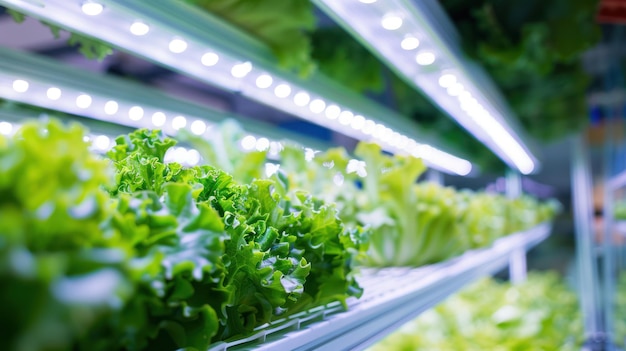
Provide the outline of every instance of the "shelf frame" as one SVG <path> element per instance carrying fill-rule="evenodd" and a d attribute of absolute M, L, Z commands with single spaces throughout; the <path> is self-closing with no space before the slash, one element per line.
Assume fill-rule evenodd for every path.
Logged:
<path fill-rule="evenodd" d="M 551 223 L 545 222 L 531 229 L 501 238 L 488 248 L 469 251 L 460 256 L 441 263 L 418 268 L 364 269 L 357 278 L 364 289 L 365 293 L 361 299 L 352 299 L 348 301 L 348 310 L 343 313 L 341 307 L 336 304 L 328 306 L 332 311 L 325 313 L 319 309 L 313 312 L 314 324 L 295 320 L 281 321 L 282 325 L 287 325 L 281 332 L 271 333 L 271 325 L 243 341 L 221 342 L 212 346 L 208 351 L 275 350 L 361 350 L 371 345 L 404 323 L 433 307 L 451 294 L 477 279 L 494 273 L 506 267 L 509 261 L 510 255 L 520 249 L 528 250 L 547 238 L 551 230 Z"/>

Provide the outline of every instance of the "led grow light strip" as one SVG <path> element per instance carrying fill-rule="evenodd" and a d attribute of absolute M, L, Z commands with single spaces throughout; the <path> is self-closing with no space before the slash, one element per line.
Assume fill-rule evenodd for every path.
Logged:
<path fill-rule="evenodd" d="M 87 1 L 47 0 L 44 7 L 19 0 L 0 0 L 0 4 L 22 11 L 30 15 L 103 40 L 132 53 L 219 87 L 239 92 L 253 99 L 359 140 L 375 139 L 386 151 L 406 153 L 422 157 L 433 168 L 462 175 L 469 174 L 472 165 L 468 161 L 430 147 L 428 153 L 420 152 L 425 148 L 413 139 L 420 134 L 412 123 L 405 122 L 397 115 L 361 98 L 354 102 L 356 94 L 351 95 L 327 83 L 323 78 L 304 81 L 294 75 L 277 69 L 273 57 L 268 49 L 207 14 L 200 14 L 198 10 L 179 3 L 168 1 Z M 358 111 L 351 106 L 358 106 L 364 111 Z M 384 124 L 379 122 L 383 118 L 389 122 Z M 428 138 L 419 137 L 431 143 Z M 342 103 L 349 100 L 353 103 Z M 397 131 L 402 130 L 406 135 Z"/>
<path fill-rule="evenodd" d="M 117 78 L 103 76 L 73 68 L 45 58 L 0 47 L 0 97 L 63 112 L 87 117 L 134 128 L 158 128 L 172 135 L 182 128 L 188 129 L 191 133 L 204 137 L 211 137 L 213 124 L 228 118 L 238 119 L 242 117 L 225 113 L 166 95 L 159 91 L 134 82 Z M 278 139 L 290 139 L 309 147 L 326 148 L 326 143 L 288 132 L 277 131 L 275 127 L 251 120 L 245 122 L 245 130 L 254 131 L 256 143 L 253 148 L 263 150 L 276 144 Z"/>
<path fill-rule="evenodd" d="M 374 0 L 313 0 L 321 9 L 334 18 L 375 54 L 385 61 L 411 84 L 417 88 L 422 90 L 442 109 L 485 144 L 510 166 L 518 169 L 525 175 L 537 169 L 538 163 L 521 140 L 508 125 L 506 115 L 509 114 L 504 103 L 485 81 L 486 77 L 479 77 L 479 72 L 473 71 L 464 60 L 463 56 L 446 43 L 440 21 L 425 14 L 428 2 L 401 0 L 378 1 Z"/>

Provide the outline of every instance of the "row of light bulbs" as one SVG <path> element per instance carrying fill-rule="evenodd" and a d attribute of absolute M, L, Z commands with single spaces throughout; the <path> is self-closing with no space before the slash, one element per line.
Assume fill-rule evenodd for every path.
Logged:
<path fill-rule="evenodd" d="M 85 93 L 81 93 L 75 97 L 75 105 L 81 109 L 87 109 L 91 107 L 93 103 L 93 99 L 91 95 Z M 129 107 L 127 114 L 130 121 L 141 121 L 146 115 L 144 108 L 137 105 Z M 196 119 L 189 124 L 189 129 L 193 134 L 202 135 L 207 131 L 209 127 L 206 122 Z M 111 116 L 118 114 L 120 107 L 119 103 L 114 100 L 109 100 L 104 103 L 103 110 L 104 114 Z M 160 127 L 164 126 L 167 120 L 167 116 L 162 111 L 156 111 L 151 115 L 150 122 L 155 127 Z M 12 83 L 13 90 L 18 93 L 27 93 L 31 85 L 27 80 L 21 79 L 15 79 Z M 181 115 L 175 115 L 170 122 L 173 129 L 178 130 L 187 127 L 188 121 L 186 117 Z M 46 88 L 46 95 L 49 100 L 54 101 L 60 100 L 63 93 L 60 87 L 53 87 Z"/>
<path fill-rule="evenodd" d="M 259 72 L 254 79 L 255 86 L 259 89 L 268 89 L 273 87 L 273 93 L 278 99 L 291 98 L 294 105 L 303 108 L 308 107 L 309 111 L 316 115 L 324 116 L 327 120 L 334 121 L 342 126 L 348 126 L 366 136 L 370 136 L 377 141 L 388 144 L 397 151 L 428 159 L 429 151 L 435 150 L 442 154 L 439 150 L 419 144 L 412 139 L 381 124 L 354 113 L 322 98 L 312 96 L 305 91 L 294 92 L 294 88 L 285 82 L 276 81 L 269 73 Z M 234 64 L 229 71 L 234 78 L 244 78 L 254 71 L 252 63 L 247 61 Z M 169 41 L 168 50 L 176 55 L 185 52 L 189 46 L 187 42 L 179 36 L 175 36 Z M 93 16 L 100 15 L 104 10 L 104 5 L 94 1 L 90 1 L 82 3 L 82 10 L 86 15 Z M 150 26 L 143 21 L 135 20 L 129 25 L 129 31 L 135 36 L 144 36 L 150 32 Z M 384 18 L 382 22 L 383 27 L 392 30 L 400 28 L 403 19 L 399 16 L 389 15 Z M 201 56 L 200 61 L 204 66 L 213 66 L 217 64 L 220 58 L 216 52 L 206 52 Z M 435 60 L 434 54 L 428 51 L 417 53 L 416 58 L 417 63 L 423 65 L 432 64 Z M 406 36 L 402 41 L 401 46 L 406 50 L 416 50 L 419 46 L 419 39 L 413 36 Z M 179 128 L 185 124 L 176 122 L 175 128 Z M 157 117 L 157 123 L 162 121 Z"/>
<path fill-rule="evenodd" d="M 439 76 L 439 86 L 442 87 L 449 96 L 457 99 L 460 107 L 474 123 L 484 130 L 487 134 L 515 163 L 522 173 L 527 174 L 533 171 L 534 167 L 534 163 L 528 154 L 514 137 L 487 111 L 482 104 L 477 101 L 462 83 L 458 77 L 453 74 L 445 71 Z M 403 17 L 401 13 L 389 12 L 381 16 L 380 25 L 385 29 L 391 31 L 399 30 L 403 25 Z M 400 42 L 400 47 L 406 51 L 410 51 L 418 49 L 420 45 L 420 41 L 412 33 L 406 33 Z M 436 59 L 435 54 L 429 51 L 421 50 L 415 55 L 415 61 L 420 65 L 425 66 L 433 64 Z M 373 4 L 378 0 L 358 0 L 364 4 Z"/>

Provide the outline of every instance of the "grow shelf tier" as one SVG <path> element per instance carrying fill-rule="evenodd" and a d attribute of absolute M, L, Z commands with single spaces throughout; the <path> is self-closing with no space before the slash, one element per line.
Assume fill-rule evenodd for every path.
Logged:
<path fill-rule="evenodd" d="M 344 312 L 341 304 L 335 303 L 276 322 L 261 329 L 253 336 L 229 343 L 223 342 L 215 344 L 209 351 L 241 350 L 357 350 L 364 349 L 422 312 L 431 308 L 451 294 L 480 277 L 492 274 L 506 267 L 512 253 L 520 249 L 528 250 L 548 237 L 551 229 L 551 223 L 544 223 L 529 230 L 498 239 L 493 245 L 487 248 L 469 251 L 458 257 L 438 264 L 417 268 L 364 269 L 358 279 L 365 292 L 361 299 L 348 300 L 348 311 Z"/>

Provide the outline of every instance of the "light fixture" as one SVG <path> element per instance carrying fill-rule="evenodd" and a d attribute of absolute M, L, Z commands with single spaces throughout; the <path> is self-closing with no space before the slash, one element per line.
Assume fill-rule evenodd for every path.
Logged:
<path fill-rule="evenodd" d="M 162 112 L 158 111 L 154 113 L 153 114 L 151 120 L 153 125 L 159 127 L 164 125 L 166 121 L 166 115 Z"/>
<path fill-rule="evenodd" d="M 264 89 L 270 87 L 272 84 L 273 80 L 271 76 L 267 74 L 263 74 L 259 76 L 258 76 L 256 80 L 256 86 L 259 88 Z"/>
<path fill-rule="evenodd" d="M 109 115 L 113 115 L 117 113 L 119 108 L 119 106 L 117 102 L 112 100 L 108 101 L 107 101 L 104 106 L 104 110 L 105 114 Z"/>
<path fill-rule="evenodd" d="M 266 138 L 262 137 L 258 139 L 257 139 L 255 148 L 256 148 L 257 151 L 264 151 L 268 149 L 270 145 L 270 141 Z"/>
<path fill-rule="evenodd" d="M 306 106 L 310 101 L 310 97 L 308 93 L 304 92 L 299 92 L 294 95 L 294 104 L 301 107 Z"/>
<path fill-rule="evenodd" d="M 418 64 L 424 66 L 433 64 L 435 61 L 435 56 L 433 53 L 429 52 L 424 52 L 417 54 L 415 59 Z"/>
<path fill-rule="evenodd" d="M 146 35 L 149 31 L 150 27 L 146 24 L 140 21 L 136 21 L 131 24 L 131 25 L 129 29 L 131 33 L 137 36 L 141 36 Z"/>
<path fill-rule="evenodd" d="M 378 0 L 358 0 L 362 3 L 367 4 L 371 4 L 376 2 Z"/>
<path fill-rule="evenodd" d="M 447 93 L 451 96 L 459 96 L 463 91 L 464 93 L 464 87 L 462 84 L 458 83 L 452 85 L 447 88 Z"/>
<path fill-rule="evenodd" d="M 128 114 L 130 119 L 134 121 L 138 121 L 139 120 L 143 117 L 144 113 L 144 109 L 139 106 L 134 106 L 130 108 Z"/>
<path fill-rule="evenodd" d="M 185 127 L 187 123 L 187 121 L 185 117 L 180 115 L 175 117 L 174 117 L 172 121 L 172 126 L 176 131 Z"/>
<path fill-rule="evenodd" d="M 94 147 L 101 151 L 106 151 L 109 149 L 110 145 L 110 138 L 104 135 L 100 135 L 95 138 L 93 143 Z"/>
<path fill-rule="evenodd" d="M 252 64 L 249 62 L 243 62 L 245 63 L 240 63 L 233 66 L 231 70 L 231 72 L 232 76 L 238 78 L 242 78 L 246 76 L 252 69 Z"/>
<path fill-rule="evenodd" d="M 275 95 L 280 98 L 284 98 L 288 97 L 291 93 L 291 87 L 288 85 L 283 83 L 276 86 L 276 87 L 274 90 Z"/>
<path fill-rule="evenodd" d="M 104 8 L 105 7 L 101 4 L 96 2 L 90 1 L 85 1 L 81 6 L 82 12 L 90 16 L 96 16 L 102 13 Z"/>
<path fill-rule="evenodd" d="M 333 123 L 324 118 L 317 118 L 329 105 L 337 105 L 341 111 L 348 110 L 354 113 L 360 113 L 374 121 L 386 120 L 385 125 L 394 130 L 410 130 L 411 137 L 418 138 L 425 134 L 412 123 L 404 120 L 396 113 L 368 99 L 353 93 L 347 92 L 333 84 L 332 80 L 316 72 L 306 80 L 278 68 L 273 60 L 268 60 L 271 54 L 267 46 L 241 33 L 235 28 L 191 8 L 175 2 L 129 2 L 121 0 L 106 0 L 106 15 L 92 17 L 88 22 L 67 20 L 81 11 L 79 6 L 67 6 L 60 0 L 48 0 L 45 8 L 25 6 L 19 2 L 0 0 L 1 4 L 21 10 L 36 18 L 61 24 L 70 30 L 110 43 L 114 46 L 186 75 L 193 76 L 206 83 L 240 93 L 245 96 L 357 139 L 367 139 L 365 133 L 355 128 L 346 128 L 340 123 Z M 254 79 L 231 79 L 245 77 L 252 72 L 255 77 L 264 72 L 272 75 L 273 80 L 288 85 L 290 92 L 286 94 L 274 90 L 274 94 L 261 93 Z M 391 30 L 405 28 L 409 21 L 404 22 L 408 13 L 397 11 L 387 11 L 375 19 L 377 30 L 386 31 L 380 24 Z M 139 20 L 149 26 L 150 36 L 170 36 L 164 45 L 160 40 L 143 41 L 137 46 L 136 35 L 129 30 L 131 25 Z M 205 74 L 198 70 L 207 64 L 215 64 L 214 60 L 205 59 L 201 48 L 216 50 L 220 64 Z M 109 121 L 124 124 L 144 126 L 151 120 L 134 121 L 113 114 Z M 307 109 L 297 108 L 305 99 L 296 99 L 293 93 L 307 91 L 310 100 Z M 407 33 L 417 33 L 413 30 L 399 31 L 383 33 L 399 36 L 397 41 L 389 41 L 401 50 L 398 44 Z M 121 109 L 127 110 L 132 103 L 123 98 L 117 100 Z M 108 101 L 98 95 L 94 108 L 98 107 L 102 115 L 101 101 Z M 380 144 L 386 151 L 393 152 L 399 151 L 387 144 Z M 163 128 L 172 132 L 177 123 L 169 123 Z M 158 108 L 169 115 L 181 112 Z M 62 86 L 64 95 L 76 96 Z M 157 13 L 170 13 L 177 16 L 158 16 Z M 217 31 L 223 34 L 218 38 L 211 34 Z M 198 114 L 184 114 L 193 120 Z M 426 46 L 430 42 L 424 39 L 420 47 Z M 183 54 L 176 58 L 169 52 Z M 283 95 L 292 98 L 279 101 Z M 173 17 L 186 19 L 174 22 Z M 380 6 L 366 6 L 374 10 Z M 150 115 L 156 110 L 147 110 Z M 196 30 L 201 26 L 207 30 Z M 104 32 L 99 28 L 108 28 Z"/>
<path fill-rule="evenodd" d="M 365 123 L 365 119 L 363 116 L 359 115 L 355 115 L 350 124 L 350 126 L 354 129 L 358 130 L 363 129 Z"/>
<path fill-rule="evenodd" d="M 198 135 L 202 135 L 207 129 L 206 123 L 200 120 L 196 120 L 191 124 L 190 129 L 192 133 Z"/>
<path fill-rule="evenodd" d="M 366 119 L 364 123 L 364 125 L 362 131 L 365 135 L 369 135 L 373 133 L 376 125 L 377 124 L 373 121 L 368 119 Z"/>
<path fill-rule="evenodd" d="M 61 96 L 62 93 L 60 89 L 56 87 L 51 87 L 47 89 L 46 93 L 47 97 L 51 100 L 58 100 Z"/>
<path fill-rule="evenodd" d="M 333 119 L 337 119 L 341 112 L 341 109 L 336 105 L 329 105 L 325 110 L 325 114 L 327 118 L 333 120 Z"/>
<path fill-rule="evenodd" d="M 242 138 L 241 143 L 242 148 L 245 150 L 253 150 L 256 145 L 256 137 L 252 136 L 253 135 L 249 135 Z"/>
<path fill-rule="evenodd" d="M 188 46 L 187 42 L 179 38 L 175 38 L 170 41 L 169 46 L 169 50 L 173 53 L 179 54 L 184 52 L 187 48 Z"/>
<path fill-rule="evenodd" d="M 409 51 L 409 50 L 413 50 L 419 47 L 420 43 L 419 39 L 413 36 L 407 35 L 409 36 L 405 36 L 403 40 L 401 41 L 401 45 L 402 49 Z"/>
<path fill-rule="evenodd" d="M 5 135 L 10 135 L 13 129 L 13 125 L 10 123 L 5 121 L 1 121 L 3 122 L 0 122 L 0 134 Z"/>
<path fill-rule="evenodd" d="M 345 125 L 349 125 L 352 121 L 354 117 L 354 115 L 352 112 L 348 111 L 342 111 L 339 116 L 338 120 L 340 124 Z"/>
<path fill-rule="evenodd" d="M 208 66 L 213 66 L 217 64 L 219 60 L 219 56 L 216 53 L 210 52 L 204 54 L 201 58 L 201 63 L 205 66 L 210 67 Z"/>
<path fill-rule="evenodd" d="M 76 99 L 76 106 L 82 109 L 85 109 L 91 106 L 92 100 L 91 96 L 87 94 L 80 94 Z"/>
<path fill-rule="evenodd" d="M 315 99 L 311 101 L 309 105 L 309 109 L 314 113 L 320 113 L 325 110 L 326 104 L 323 100 L 319 99 Z"/>
<path fill-rule="evenodd" d="M 448 73 L 440 76 L 438 82 L 441 87 L 446 88 L 451 86 L 455 84 L 457 80 L 455 75 Z"/>
<path fill-rule="evenodd" d="M 519 159 L 529 160 L 528 164 L 537 162 L 528 148 L 524 144 L 523 135 L 515 132 L 518 127 L 506 103 L 495 90 L 488 77 L 481 69 L 467 59 L 458 43 L 449 39 L 449 33 L 456 31 L 453 25 L 446 17 L 445 12 L 436 1 L 392 1 L 375 3 L 375 6 L 366 6 L 354 0 L 312 0 L 318 7 L 332 18 L 349 33 L 362 43 L 388 66 L 396 71 L 415 88 L 420 90 L 442 109 L 510 166 L 523 172 L 531 168 L 521 163 Z M 499 124 L 504 135 L 497 138 L 507 141 L 495 141 L 491 134 L 469 116 L 467 110 L 473 114 L 482 113 L 480 109 L 487 111 L 492 115 L 494 123 Z M 381 132 L 373 130 L 364 124 L 362 130 L 363 134 L 381 136 Z M 401 143 L 390 137 L 389 142 L 393 142 L 393 146 L 412 145 L 411 141 Z M 438 158 L 430 158 L 428 162 L 436 162 Z M 407 64 L 410 60 L 418 63 L 414 65 Z M 458 173 L 464 173 L 465 169 L 457 169 Z M 432 13 L 441 13 L 441 16 L 433 16 Z M 395 131 L 404 130 L 390 126 Z"/>
<path fill-rule="evenodd" d="M 403 21 L 401 17 L 395 14 L 385 14 L 381 20 L 381 24 L 384 29 L 391 30 L 395 30 L 399 29 L 402 25 Z"/>
<path fill-rule="evenodd" d="M 18 80 L 14 80 L 12 86 L 14 91 L 21 93 L 23 93 L 27 91 L 29 87 L 29 83 L 27 81 L 20 79 L 16 79 Z"/>

